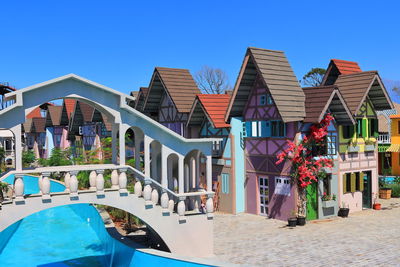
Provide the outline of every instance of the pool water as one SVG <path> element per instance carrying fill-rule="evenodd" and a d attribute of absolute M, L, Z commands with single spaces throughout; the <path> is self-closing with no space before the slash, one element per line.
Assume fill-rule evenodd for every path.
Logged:
<path fill-rule="evenodd" d="M 23 177 L 24 187 L 24 194 L 35 194 L 39 193 L 39 190 L 38 177 L 26 175 Z M 51 180 L 50 183 L 50 192 L 61 192 L 65 190 L 65 186 L 62 184 Z M 14 175 L 10 175 L 7 177 L 2 181 L 12 185 L 13 185 L 14 181 Z"/>
<path fill-rule="evenodd" d="M 125 245 L 111 237 L 106 230 L 101 217 L 95 208 L 88 204 L 74 204 L 49 209 L 33 214 L 14 224 L 0 233 L 0 266 L 15 266 L 19 267 L 44 266 L 95 266 L 107 267 L 114 266 L 118 267 L 133 266 L 204 266 L 204 265 L 161 257 L 141 252 Z M 24 176 L 25 192 L 38 193 L 37 177 L 31 176 Z M 64 191 L 64 186 L 51 180 L 51 190 Z M 3 181 L 13 183 L 13 177 L 9 177 Z"/>

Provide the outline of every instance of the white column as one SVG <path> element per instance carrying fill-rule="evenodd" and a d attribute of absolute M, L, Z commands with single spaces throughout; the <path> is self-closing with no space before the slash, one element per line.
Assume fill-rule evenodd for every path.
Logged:
<path fill-rule="evenodd" d="M 196 156 L 196 170 L 195 175 L 196 177 L 195 182 L 195 186 L 193 187 L 197 188 L 199 187 L 200 179 L 200 166 L 201 162 L 200 161 L 200 157 L 201 153 L 199 151 Z"/>
<path fill-rule="evenodd" d="M 135 137 L 134 135 L 135 141 L 135 168 L 140 171 L 141 171 L 140 160 L 140 149 L 142 137 L 141 139 L 135 132 Z"/>
<path fill-rule="evenodd" d="M 22 174 L 15 174 L 14 177 L 14 188 L 15 198 L 16 202 L 24 202 L 24 183 L 23 179 L 24 175 Z"/>
<path fill-rule="evenodd" d="M 210 155 L 207 156 L 206 166 L 206 170 L 207 186 L 207 191 L 210 192 L 212 191 L 212 156 Z"/>
<path fill-rule="evenodd" d="M 120 124 L 119 125 L 119 164 L 121 165 L 125 165 L 126 160 L 125 149 L 126 149 L 125 144 L 125 128 L 122 123 Z"/>
<path fill-rule="evenodd" d="M 152 140 L 151 138 L 145 135 L 144 138 L 144 164 L 145 172 L 144 174 L 148 177 L 150 177 L 150 144 Z"/>
<path fill-rule="evenodd" d="M 167 163 L 168 158 L 168 154 L 167 149 L 164 145 L 161 145 L 161 183 L 163 188 L 168 188 L 168 161 Z M 171 166 L 170 166 L 171 168 L 173 167 Z"/>
<path fill-rule="evenodd" d="M 182 155 L 178 155 L 178 190 L 179 194 L 185 193 L 184 192 L 184 157 Z"/>
<path fill-rule="evenodd" d="M 15 140 L 15 152 L 14 150 L 15 158 L 15 167 L 16 171 L 18 171 L 22 170 L 22 152 L 23 148 L 22 147 L 21 128 L 21 124 L 20 124 L 11 128 L 10 130 L 13 132 Z"/>
<path fill-rule="evenodd" d="M 119 125 L 113 122 L 112 127 L 112 161 L 113 164 L 117 164 L 117 158 L 118 154 L 117 147 L 117 136 L 119 128 Z"/>

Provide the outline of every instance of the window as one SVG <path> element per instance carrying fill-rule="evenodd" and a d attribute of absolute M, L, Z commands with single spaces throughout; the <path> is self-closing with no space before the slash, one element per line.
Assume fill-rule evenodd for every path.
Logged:
<path fill-rule="evenodd" d="M 41 109 L 40 111 L 41 117 L 44 117 L 42 118 L 46 117 L 47 113 L 48 112 L 44 109 Z"/>
<path fill-rule="evenodd" d="M 369 119 L 369 123 L 368 132 L 369 137 L 378 137 L 379 133 L 378 132 L 378 123 L 377 119 Z"/>
<path fill-rule="evenodd" d="M 267 95 L 265 94 L 261 95 L 259 97 L 259 105 L 262 106 L 266 105 L 267 101 Z"/>
<path fill-rule="evenodd" d="M 344 178 L 343 185 L 343 193 L 347 193 L 351 192 L 351 173 L 346 173 L 345 175 L 344 173 L 343 180 Z"/>
<path fill-rule="evenodd" d="M 268 105 L 272 105 L 274 103 L 271 95 L 269 93 L 267 96 L 267 103 Z"/>
<path fill-rule="evenodd" d="M 290 178 L 286 177 L 281 177 L 281 176 L 275 178 L 275 189 L 274 194 L 276 194 L 290 196 Z"/>
<path fill-rule="evenodd" d="M 331 174 L 328 174 L 323 180 L 323 191 L 324 195 L 330 196 L 331 194 L 331 182 L 332 178 Z"/>
<path fill-rule="evenodd" d="M 343 131 L 343 138 L 346 139 L 352 138 L 354 134 L 354 126 L 352 125 L 347 125 L 342 127 Z"/>
<path fill-rule="evenodd" d="M 260 214 L 263 215 L 267 215 L 268 213 L 269 194 L 269 184 L 268 177 L 259 177 L 259 185 L 260 203 Z"/>
<path fill-rule="evenodd" d="M 229 194 L 229 174 L 226 173 L 222 173 L 222 193 L 225 194 Z"/>
<path fill-rule="evenodd" d="M 335 156 L 337 153 L 337 136 L 332 133 L 333 132 L 328 132 L 328 135 L 326 137 L 327 151 L 327 155 L 330 156 Z"/>
<path fill-rule="evenodd" d="M 271 136 L 274 137 L 284 137 L 286 134 L 285 123 L 284 123 L 281 121 L 271 121 Z"/>
<path fill-rule="evenodd" d="M 215 155 L 219 155 L 221 151 L 221 147 L 222 141 L 213 141 L 213 154 Z"/>
<path fill-rule="evenodd" d="M 357 137 L 363 137 L 363 132 L 362 121 L 364 120 L 360 119 L 357 119 Z"/>
<path fill-rule="evenodd" d="M 247 137 L 247 127 L 248 123 L 246 122 L 242 122 L 242 127 L 243 137 Z"/>
<path fill-rule="evenodd" d="M 360 173 L 358 172 L 356 173 L 355 174 L 355 191 L 360 191 Z"/>

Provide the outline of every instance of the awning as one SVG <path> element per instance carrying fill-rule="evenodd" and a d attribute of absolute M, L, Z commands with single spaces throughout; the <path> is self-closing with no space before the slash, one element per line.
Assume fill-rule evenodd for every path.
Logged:
<path fill-rule="evenodd" d="M 388 152 L 400 152 L 400 144 L 391 144 L 390 147 L 385 151 Z"/>

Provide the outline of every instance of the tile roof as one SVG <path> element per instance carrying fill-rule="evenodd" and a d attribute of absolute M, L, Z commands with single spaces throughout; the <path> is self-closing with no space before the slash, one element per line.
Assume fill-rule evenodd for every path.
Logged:
<path fill-rule="evenodd" d="M 247 48 L 245 57 L 235 86 L 226 117 L 227 121 L 229 116 L 242 116 L 244 108 L 248 100 L 249 95 L 257 75 L 261 75 L 263 81 L 265 85 L 269 90 L 280 115 L 284 122 L 301 121 L 305 118 L 305 95 L 284 53 L 285 52 L 255 48 Z"/>
<path fill-rule="evenodd" d="M 78 101 L 80 110 L 82 113 L 83 118 L 84 122 L 92 122 L 92 120 L 95 108 L 90 105 L 80 101 Z M 77 109 L 77 107 L 75 110 L 76 113 Z"/>
<path fill-rule="evenodd" d="M 319 123 L 327 112 L 330 112 L 334 117 L 337 122 L 343 124 L 353 124 L 354 122 L 353 117 L 337 87 L 333 85 L 327 86 L 311 87 L 303 88 L 306 98 L 305 104 L 306 112 L 306 116 L 304 120 L 305 123 Z"/>
<path fill-rule="evenodd" d="M 196 95 L 201 93 L 188 69 L 183 69 L 168 68 L 160 67 L 156 67 L 152 78 L 144 104 L 144 112 L 147 113 L 157 112 L 159 109 L 164 89 L 170 97 L 178 111 L 182 113 L 189 113 Z"/>
<path fill-rule="evenodd" d="M 46 120 L 46 126 L 56 126 L 60 125 L 62 111 L 63 107 L 61 106 L 49 106 L 48 109 Z"/>
<path fill-rule="evenodd" d="M 26 117 L 27 119 L 31 119 L 37 117 L 41 117 L 41 108 L 39 107 L 37 107 L 33 109 Z"/>
<path fill-rule="evenodd" d="M 39 117 L 41 118 L 34 117 L 36 118 L 32 118 L 33 128 L 34 126 L 34 132 L 39 133 L 47 132 L 46 131 L 46 126 L 45 128 L 46 118 Z"/>
<path fill-rule="evenodd" d="M 228 94 L 198 94 L 197 97 L 204 110 L 207 114 L 211 121 L 211 122 L 215 128 L 219 128 L 230 127 L 230 125 L 225 122 L 225 116 L 229 103 L 231 96 Z"/>
<path fill-rule="evenodd" d="M 147 97 L 148 87 L 140 87 L 139 91 L 138 92 L 137 97 L 135 101 L 135 109 L 142 111 L 143 109 L 143 105 L 146 98 Z"/>
<path fill-rule="evenodd" d="M 68 119 L 72 118 L 71 117 L 72 112 L 74 112 L 76 103 L 76 100 L 74 99 L 64 99 L 64 103 L 65 109 L 67 113 Z"/>
<path fill-rule="evenodd" d="M 336 59 L 332 59 L 331 62 L 336 65 L 337 68 L 341 75 L 351 74 L 353 73 L 362 72 L 362 71 L 357 62 L 342 60 Z"/>
<path fill-rule="evenodd" d="M 353 115 L 357 114 L 359 109 L 361 105 L 365 100 L 367 94 L 373 103 L 375 110 L 380 110 L 391 109 L 393 105 L 379 76 L 377 71 L 366 71 L 364 72 L 356 73 L 345 75 L 340 75 L 335 83 L 338 87 L 349 108 Z"/>

